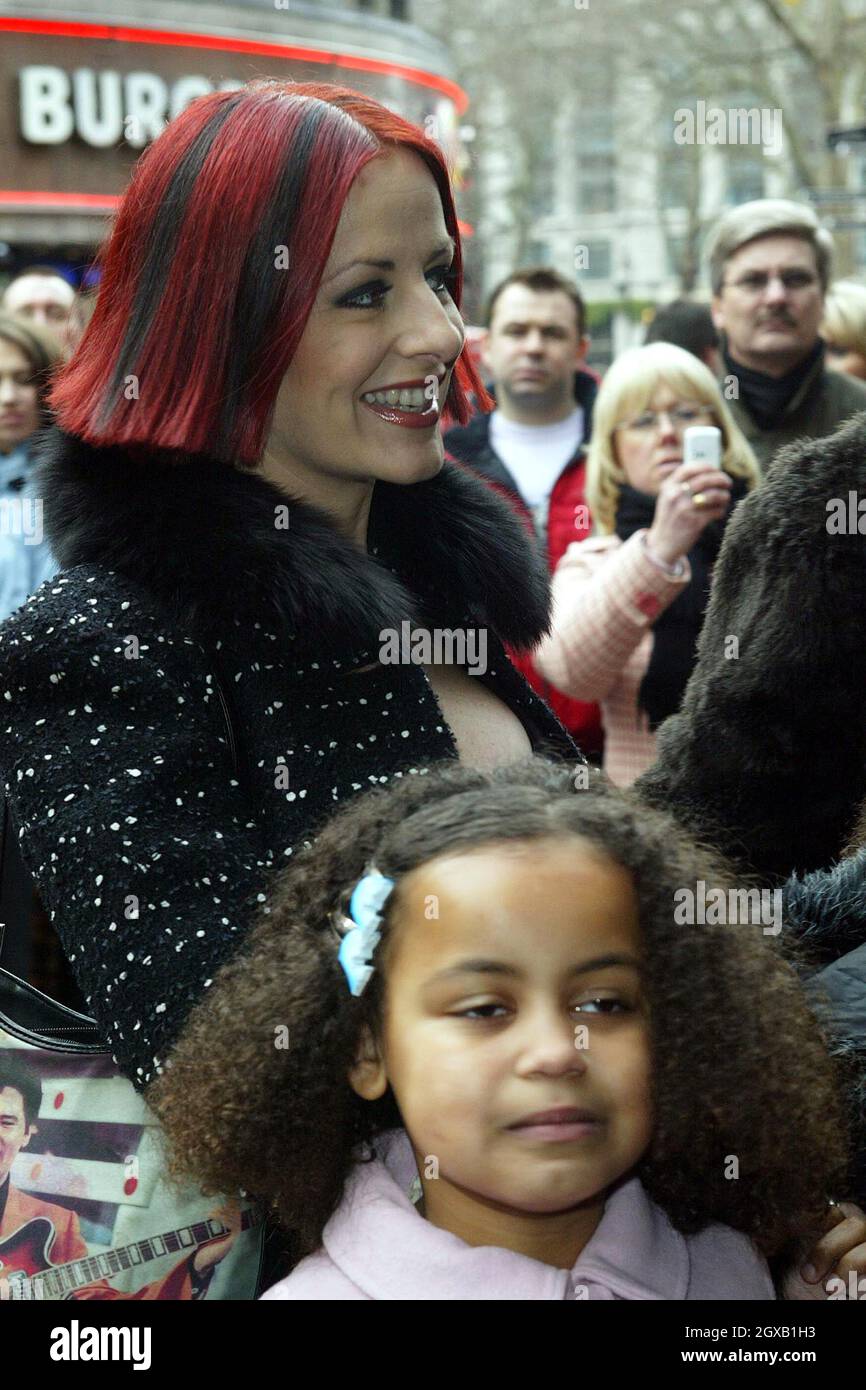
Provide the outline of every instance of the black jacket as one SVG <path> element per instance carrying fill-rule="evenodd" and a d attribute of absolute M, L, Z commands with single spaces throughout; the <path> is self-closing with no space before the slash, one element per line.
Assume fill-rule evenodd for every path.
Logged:
<path fill-rule="evenodd" d="M 698 660 L 679 711 L 660 726 L 657 761 L 635 784 L 636 794 L 676 815 L 693 833 L 727 854 L 744 870 L 783 887 L 783 932 L 803 939 L 813 952 L 809 992 L 823 1004 L 835 1051 L 849 1055 L 855 1162 L 852 1192 L 863 1203 L 866 1192 L 866 851 L 835 864 L 857 824 L 866 786 L 866 515 L 843 535 L 827 525 L 839 502 L 866 497 L 866 414 L 862 413 L 829 438 L 792 444 L 779 451 L 761 486 L 744 499 L 729 522 L 714 573 L 711 597 L 698 645 Z"/>
<path fill-rule="evenodd" d="M 265 480 L 202 457 L 179 465 L 153 456 L 93 448 L 54 429 L 44 439 L 37 486 L 44 499 L 45 529 L 62 570 L 0 627 L 0 691 L 6 715 L 0 735 L 0 764 L 25 863 L 34 875 L 85 998 L 122 1070 L 141 1088 L 165 1059 L 190 1008 L 266 905 L 271 876 L 338 804 L 357 792 L 458 752 L 422 668 L 379 664 L 380 633 L 409 619 L 429 628 L 488 628 L 488 684 L 521 718 L 536 750 L 576 757 L 575 746 L 505 657 L 502 644 L 534 645 L 550 623 L 548 578 L 510 507 L 470 474 L 450 463 L 432 480 L 405 487 L 379 482 L 374 488 L 366 552 L 338 534 L 325 513 L 292 501 L 284 530 L 286 497 Z M 239 775 L 234 777 L 217 678 L 226 695 L 236 732 Z"/>
<path fill-rule="evenodd" d="M 866 850 L 862 849 L 829 869 L 790 879 L 783 890 L 785 928 L 801 939 L 811 954 L 812 964 L 819 967 L 809 980 L 808 989 L 824 1020 L 834 1053 L 846 1059 L 855 1167 L 850 1192 L 862 1206 L 866 1201 Z"/>
<path fill-rule="evenodd" d="M 759 425 L 749 408 L 745 392 L 732 397 L 726 388 L 732 377 L 736 378 L 739 368 L 731 357 L 725 364 L 726 374 L 721 383 L 730 409 L 763 467 L 767 466 L 780 448 L 804 438 L 820 438 L 830 434 L 855 414 L 866 409 L 866 384 L 842 372 L 827 368 L 822 352 L 775 423 L 769 427 Z"/>
<path fill-rule="evenodd" d="M 761 486 L 744 499 L 729 522 L 714 571 L 711 597 L 698 645 L 698 659 L 680 709 L 659 728 L 656 763 L 634 785 L 640 796 L 675 813 L 689 828 L 766 881 L 830 866 L 843 849 L 866 791 L 866 522 L 843 535 L 830 528 L 834 502 L 866 497 L 866 412 L 828 438 L 792 444 L 779 451 Z"/>

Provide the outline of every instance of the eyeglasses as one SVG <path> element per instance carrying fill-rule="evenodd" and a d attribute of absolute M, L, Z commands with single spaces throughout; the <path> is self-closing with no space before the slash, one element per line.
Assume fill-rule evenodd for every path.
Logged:
<path fill-rule="evenodd" d="M 679 433 L 702 418 L 711 417 L 713 413 L 709 407 L 694 403 L 682 403 L 668 410 L 658 411 L 647 411 L 616 426 L 615 430 L 629 430 L 641 433 L 648 433 L 659 428 L 662 417 L 668 419 L 676 432 Z"/>
<path fill-rule="evenodd" d="M 734 288 L 751 295 L 757 295 L 765 292 L 772 280 L 778 279 L 787 292 L 803 291 L 813 287 L 817 281 L 817 277 L 811 272 L 793 269 L 781 272 L 777 275 L 771 275 L 765 272 L 750 272 L 733 281 L 724 282 L 722 287 Z"/>

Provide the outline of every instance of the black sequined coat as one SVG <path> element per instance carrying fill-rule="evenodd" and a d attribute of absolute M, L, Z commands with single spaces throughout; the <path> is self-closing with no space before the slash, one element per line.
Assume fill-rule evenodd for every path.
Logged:
<path fill-rule="evenodd" d="M 408 620 L 427 628 L 487 630 L 487 671 L 481 678 L 522 720 L 535 750 L 574 758 L 575 746 L 504 655 L 503 641 L 522 649 L 535 644 L 550 622 L 548 579 L 511 510 L 481 482 L 451 462 L 429 481 L 403 487 L 379 482 L 374 488 L 366 552 L 339 534 L 324 512 L 286 497 L 264 479 L 203 457 L 176 463 L 147 453 L 95 448 L 54 428 L 41 441 L 36 490 L 44 499 L 45 530 L 62 569 L 0 627 L 0 766 L 24 861 L 37 884 L 82 992 L 116 1061 L 139 1088 L 153 1078 L 179 1033 L 189 1009 L 267 904 L 270 877 L 347 796 L 458 754 L 453 737 L 421 665 L 379 663 L 380 634 Z M 223 701 L 229 705 L 235 748 L 230 748 Z"/>

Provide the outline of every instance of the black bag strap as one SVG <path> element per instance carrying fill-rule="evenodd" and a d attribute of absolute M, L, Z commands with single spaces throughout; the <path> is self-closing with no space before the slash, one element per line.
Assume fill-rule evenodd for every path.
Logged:
<path fill-rule="evenodd" d="M 0 961 L 5 969 L 25 979 L 29 977 L 31 944 L 29 927 L 32 898 L 32 880 L 21 857 L 15 824 L 8 798 L 2 795 L 2 841 L 0 845 Z"/>
<path fill-rule="evenodd" d="M 22 859 L 8 797 L 1 792 L 2 814 L 0 818 L 0 966 L 7 971 L 26 980 L 30 978 L 30 916 L 33 880 Z M 226 728 L 228 746 L 235 776 L 240 780 L 241 772 L 237 740 L 229 699 L 215 671 L 211 677 L 218 697 Z"/>

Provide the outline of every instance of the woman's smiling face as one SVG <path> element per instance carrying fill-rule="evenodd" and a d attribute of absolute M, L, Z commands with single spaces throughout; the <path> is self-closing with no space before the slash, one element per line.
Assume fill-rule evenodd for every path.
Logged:
<path fill-rule="evenodd" d="M 436 476 L 444 458 L 439 419 L 465 335 L 462 320 L 450 292 L 453 251 L 436 182 L 424 161 L 412 152 L 400 150 L 373 159 L 359 174 L 344 205 L 322 281 L 296 353 L 281 385 L 264 461 L 277 460 L 301 493 L 315 500 L 328 480 L 364 483 L 380 480 L 409 484 Z M 378 405 L 364 396 L 415 382 L 419 396 Z"/>

